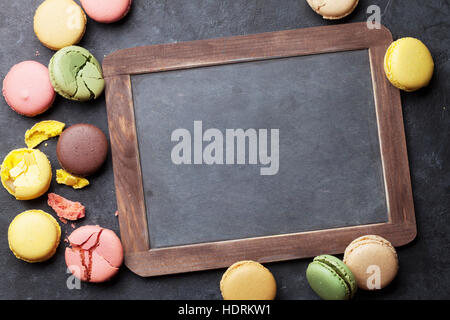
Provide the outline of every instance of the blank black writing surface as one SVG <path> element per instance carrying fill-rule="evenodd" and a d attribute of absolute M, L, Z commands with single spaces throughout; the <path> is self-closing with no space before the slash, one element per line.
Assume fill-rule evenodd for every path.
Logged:
<path fill-rule="evenodd" d="M 151 246 L 153 248 L 195 243 L 262 236 L 384 222 L 388 219 L 372 84 L 367 50 L 360 50 L 217 66 L 132 76 L 132 87 Z"/>

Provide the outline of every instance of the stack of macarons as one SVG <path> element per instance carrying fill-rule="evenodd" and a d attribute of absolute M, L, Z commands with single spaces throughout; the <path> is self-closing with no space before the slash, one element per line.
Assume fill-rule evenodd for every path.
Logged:
<path fill-rule="evenodd" d="M 82 38 L 86 30 L 87 15 L 95 21 L 103 23 L 113 23 L 125 17 L 131 8 L 132 0 L 81 0 L 81 8 L 74 0 L 45 0 L 37 7 L 34 18 L 34 31 L 41 43 L 49 49 L 57 51 L 50 60 L 48 67 L 38 62 L 29 60 L 18 63 L 12 67 L 4 78 L 2 92 L 7 104 L 18 114 L 29 117 L 40 115 L 50 108 L 55 101 L 56 93 L 65 98 L 77 101 L 86 101 L 100 97 L 105 85 L 100 63 L 89 51 L 76 45 Z M 52 177 L 51 163 L 43 152 L 35 148 L 48 139 L 59 136 L 57 147 L 57 157 L 62 169 L 57 170 L 57 182 L 79 189 L 90 184 L 84 177 L 94 174 L 101 168 L 106 159 L 108 151 L 108 143 L 105 134 L 98 128 L 89 124 L 76 124 L 64 130 L 66 124 L 53 120 L 44 120 L 36 124 L 25 133 L 25 142 L 28 148 L 22 148 L 11 151 L 5 158 L 1 167 L 1 180 L 5 189 L 18 200 L 30 200 L 40 197 L 48 191 Z M 66 262 L 71 271 L 82 280 L 92 282 L 101 282 L 109 279 L 118 271 L 123 259 L 123 250 L 119 239 L 113 231 L 97 226 L 85 226 L 75 230 L 69 238 L 71 249 L 66 250 Z M 8 232 L 9 247 L 16 257 L 27 262 L 40 262 L 50 259 L 55 253 L 61 239 L 61 229 L 57 221 L 49 214 L 41 210 L 28 210 L 16 216 L 11 223 Z M 85 208 L 81 203 L 69 200 L 51 192 L 48 196 L 48 204 L 55 211 L 62 222 L 69 220 L 75 221 L 85 216 Z M 92 257 L 92 261 L 77 260 L 85 250 L 87 256 Z"/>

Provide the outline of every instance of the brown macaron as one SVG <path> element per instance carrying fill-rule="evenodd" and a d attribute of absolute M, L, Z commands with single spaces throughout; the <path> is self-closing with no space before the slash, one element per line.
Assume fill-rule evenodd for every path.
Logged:
<path fill-rule="evenodd" d="M 372 290 L 381 289 L 387 286 L 396 276 L 398 269 L 398 259 L 396 251 L 394 247 L 389 241 L 378 235 L 365 235 L 353 240 L 348 246 L 345 251 L 343 260 L 352 272 L 356 279 L 359 288 L 366 290 Z"/>
<path fill-rule="evenodd" d="M 108 144 L 106 136 L 100 129 L 93 125 L 87 124 L 77 124 L 65 129 L 59 138 L 56 151 L 58 160 L 63 169 L 74 175 L 83 177 L 91 175 L 100 169 L 106 159 L 108 151 Z"/>

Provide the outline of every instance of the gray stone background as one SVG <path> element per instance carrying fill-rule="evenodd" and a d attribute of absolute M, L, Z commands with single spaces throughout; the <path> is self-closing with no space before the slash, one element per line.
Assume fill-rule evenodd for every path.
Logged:
<path fill-rule="evenodd" d="M 392 284 L 380 292 L 359 292 L 355 299 L 433 299 L 450 298 L 450 240 L 450 194 L 449 109 L 449 33 L 450 0 L 421 1 L 417 0 L 397 0 L 361 1 L 353 14 L 338 22 L 325 21 L 311 10 L 304 0 L 135 0 L 130 14 L 123 21 L 110 25 L 105 25 L 89 20 L 86 34 L 80 44 L 88 49 L 101 61 L 105 55 L 121 48 L 264 32 L 367 20 L 366 8 L 373 3 L 379 5 L 382 12 L 382 23 L 391 30 L 395 39 L 406 36 L 418 37 L 428 46 L 435 60 L 435 73 L 429 87 L 414 93 L 401 93 L 418 228 L 418 235 L 414 243 L 398 249 L 400 261 L 400 272 Z M 7 229 L 12 219 L 22 211 L 35 208 L 50 211 L 44 198 L 25 202 L 15 201 L 3 188 L 0 192 L 0 269 L 2 273 L 0 280 L 0 299 L 220 299 L 219 281 L 224 270 L 217 270 L 141 279 L 124 267 L 112 281 L 101 284 L 82 284 L 80 290 L 67 290 L 64 256 L 65 242 L 61 244 L 54 258 L 44 263 L 30 264 L 17 260 L 8 249 Z M 4 77 L 12 65 L 21 61 L 31 59 L 47 64 L 53 52 L 41 45 L 33 33 L 32 17 L 40 1 L 23 0 L 19 1 L 2 1 L 0 5 L 0 78 Z M 12 149 L 24 146 L 23 135 L 36 121 L 47 119 L 61 120 L 69 125 L 81 122 L 93 123 L 108 133 L 104 97 L 89 103 L 74 103 L 58 97 L 53 107 L 43 115 L 30 119 L 16 115 L 1 99 L 0 104 L 0 154 L 2 158 Z M 87 217 L 76 225 L 97 224 L 119 232 L 117 219 L 114 215 L 116 208 L 111 158 L 92 180 L 92 185 L 79 192 L 53 182 L 50 190 L 70 199 L 80 201 L 87 207 Z M 268 265 L 278 282 L 278 299 L 317 299 L 305 280 L 305 271 L 310 258 L 288 262 L 274 263 Z M 48 155 L 55 170 L 57 166 L 55 151 L 56 138 L 39 148 Z M 62 225 L 64 237 L 73 230 L 69 225 Z"/>

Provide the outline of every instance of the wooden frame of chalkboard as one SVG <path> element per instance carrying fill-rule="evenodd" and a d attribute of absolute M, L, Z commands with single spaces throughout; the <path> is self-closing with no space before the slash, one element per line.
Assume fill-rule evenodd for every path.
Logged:
<path fill-rule="evenodd" d="M 392 34 L 385 28 L 369 30 L 365 23 L 353 23 L 216 39 L 138 47 L 116 51 L 104 58 L 103 67 L 106 83 L 106 98 L 121 238 L 124 246 L 126 266 L 140 276 L 151 276 L 195 271 L 227 267 L 238 260 L 255 260 L 263 263 L 309 257 L 324 253 L 335 254 L 342 253 L 347 245 L 356 237 L 366 234 L 376 234 L 386 237 L 396 246 L 407 244 L 416 237 L 416 226 L 400 96 L 399 90 L 393 87 L 384 76 L 383 63 L 385 51 L 392 41 Z M 380 150 L 388 209 L 388 222 L 304 232 L 158 248 L 151 248 L 150 244 L 137 134 L 134 112 L 131 75 L 141 74 L 289 57 L 354 50 L 368 49 L 375 102 Z"/>

